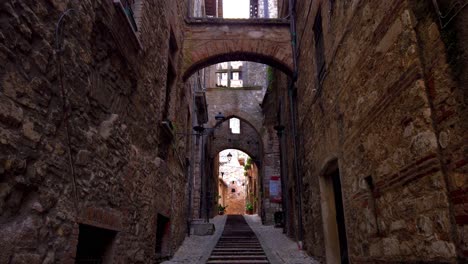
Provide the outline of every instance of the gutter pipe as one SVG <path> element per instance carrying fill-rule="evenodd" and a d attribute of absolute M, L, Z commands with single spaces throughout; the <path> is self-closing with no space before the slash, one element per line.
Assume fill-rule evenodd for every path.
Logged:
<path fill-rule="evenodd" d="M 297 232 L 298 246 L 300 250 L 302 249 L 303 237 L 302 209 L 302 182 L 301 177 L 299 174 L 299 169 L 297 157 L 297 129 L 295 115 L 297 114 L 295 110 L 294 104 L 296 103 L 293 97 L 294 90 L 298 75 L 297 52 L 297 42 L 296 19 L 296 0 L 289 0 L 290 26 L 292 48 L 293 58 L 293 75 L 288 89 L 288 93 L 292 126 L 293 151 L 294 159 L 293 161 L 294 165 L 294 170 L 296 178 L 296 193 L 297 215 L 297 219 L 298 223 Z"/>

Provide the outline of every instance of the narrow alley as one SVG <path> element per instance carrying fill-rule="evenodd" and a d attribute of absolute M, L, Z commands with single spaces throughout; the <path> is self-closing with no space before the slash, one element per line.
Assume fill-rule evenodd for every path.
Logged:
<path fill-rule="evenodd" d="M 157 0 L 0 0 L 0 264 L 206 264 L 262 263 L 283 264 L 468 264 L 468 0 Z"/>
<path fill-rule="evenodd" d="M 187 238 L 171 260 L 162 263 L 165 264 L 178 264 L 185 263 L 189 264 L 202 263 L 267 263 L 278 264 L 282 263 L 299 264 L 318 264 L 319 262 L 315 260 L 299 248 L 298 244 L 283 234 L 281 229 L 276 228 L 269 226 L 262 225 L 260 217 L 256 215 L 226 215 L 214 217 L 211 221 L 215 224 L 216 231 L 213 237 L 200 239 L 202 237 L 192 236 Z"/>

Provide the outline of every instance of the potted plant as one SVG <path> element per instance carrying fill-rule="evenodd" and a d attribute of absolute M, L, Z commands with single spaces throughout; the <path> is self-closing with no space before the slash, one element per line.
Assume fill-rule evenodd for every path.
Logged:
<path fill-rule="evenodd" d="M 222 206 L 220 203 L 218 206 L 218 213 L 219 215 L 223 215 L 225 211 L 226 207 L 227 209 L 227 204 L 226 206 Z"/>
<path fill-rule="evenodd" d="M 250 214 L 249 215 L 253 214 L 253 210 L 254 208 L 252 203 L 248 202 L 246 204 L 246 214 Z"/>

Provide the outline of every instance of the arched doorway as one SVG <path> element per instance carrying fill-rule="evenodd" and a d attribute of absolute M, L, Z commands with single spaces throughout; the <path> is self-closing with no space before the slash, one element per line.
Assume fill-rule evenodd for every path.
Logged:
<path fill-rule="evenodd" d="M 218 183 L 218 214 L 243 214 L 245 213 L 250 214 L 257 213 L 259 206 L 260 199 L 259 194 L 259 172 L 258 167 L 251 157 L 246 153 L 240 150 L 234 149 L 226 149 L 218 153 L 215 163 L 215 168 L 214 175 L 217 175 Z"/>

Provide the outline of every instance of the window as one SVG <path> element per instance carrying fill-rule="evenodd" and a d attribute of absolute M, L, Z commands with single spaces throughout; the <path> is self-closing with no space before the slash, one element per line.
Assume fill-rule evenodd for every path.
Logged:
<path fill-rule="evenodd" d="M 134 10 L 136 0 L 121 0 L 122 5 L 133 29 L 135 32 L 139 30 L 138 29 L 135 17 Z"/>
<path fill-rule="evenodd" d="M 117 232 L 112 230 L 104 229 L 88 225 L 80 224 L 79 229 L 78 243 L 75 264 L 100 263 L 113 263 L 111 254 L 113 243 L 116 236 Z"/>
<path fill-rule="evenodd" d="M 171 29 L 169 39 L 169 43 L 168 60 L 167 69 L 166 88 L 165 95 L 164 108 L 162 112 L 162 121 L 169 121 L 171 105 L 171 99 L 173 87 L 175 86 L 177 75 L 175 61 L 176 61 L 178 48 L 176 39 L 174 34 Z M 159 145 L 159 157 L 165 160 L 167 159 L 169 152 L 169 148 L 172 140 L 168 140 L 161 132 L 161 134 Z"/>
<path fill-rule="evenodd" d="M 258 0 L 251 0 L 250 3 L 250 18 L 258 18 Z"/>
<path fill-rule="evenodd" d="M 240 120 L 237 118 L 231 118 L 229 121 L 229 128 L 231 129 L 231 133 L 234 134 L 240 134 Z"/>
<path fill-rule="evenodd" d="M 222 81 L 223 80 L 227 80 L 228 78 L 228 73 L 222 73 L 221 76 Z"/>
<path fill-rule="evenodd" d="M 231 188 L 231 192 L 234 193 L 237 191 L 233 188 L 232 190 Z"/>
<path fill-rule="evenodd" d="M 177 42 L 174 34 L 172 30 L 170 31 L 169 42 L 169 51 L 168 58 L 167 75 L 166 84 L 165 105 L 163 115 L 163 120 L 167 120 L 169 118 L 169 114 L 171 98 L 172 89 L 175 83 L 177 75 L 175 63 L 177 57 L 177 53 L 178 49 Z"/>
<path fill-rule="evenodd" d="M 317 76 L 320 86 L 322 82 L 325 75 L 326 70 L 325 59 L 324 45 L 323 32 L 322 23 L 321 8 L 319 7 L 315 20 L 313 28 L 314 33 L 315 47 L 315 52 L 317 72 Z"/>
<path fill-rule="evenodd" d="M 119 42 L 119 47 L 125 54 L 129 51 L 127 47 L 128 43 L 134 46 L 137 50 L 142 48 L 142 44 L 139 38 L 140 37 L 139 26 L 142 19 L 143 9 L 143 0 L 110 0 L 113 4 L 116 10 L 115 15 L 115 19 L 112 19 L 111 27 L 112 35 L 115 35 L 116 40 Z"/>

